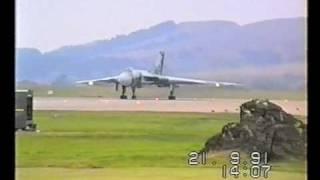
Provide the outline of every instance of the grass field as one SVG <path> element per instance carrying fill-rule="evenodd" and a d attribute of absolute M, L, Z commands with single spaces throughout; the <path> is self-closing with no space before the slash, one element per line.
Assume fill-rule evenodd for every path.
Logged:
<path fill-rule="evenodd" d="M 27 180 L 42 179 L 165 179 L 221 179 L 221 165 L 227 162 L 227 157 L 222 155 L 209 160 L 218 162 L 213 166 L 209 165 L 194 167 L 187 165 L 188 153 L 192 151 L 197 151 L 201 149 L 208 138 L 220 132 L 223 125 L 229 122 L 235 122 L 239 120 L 238 114 L 210 113 L 164 113 L 142 112 L 77 112 L 55 111 L 35 111 L 34 118 L 41 132 L 35 133 L 18 132 L 16 136 L 16 155 L 17 179 Z M 305 162 L 291 161 L 293 162 L 274 162 L 270 179 L 305 179 Z"/>
<path fill-rule="evenodd" d="M 201 86 L 189 86 L 186 88 L 182 87 L 176 89 L 176 96 L 180 98 L 243 98 L 247 99 L 258 98 L 278 99 L 301 100 L 306 100 L 306 95 L 305 91 L 282 91 L 260 90 L 256 90 L 233 88 L 221 88 Z M 56 97 L 97 97 L 118 98 L 120 93 L 115 91 L 114 86 L 101 87 L 97 86 L 65 87 L 57 87 L 47 86 L 41 85 L 43 86 L 18 86 L 17 89 L 33 89 L 35 96 L 45 97 L 49 96 Z M 159 88 L 151 86 L 147 86 L 137 90 L 137 96 L 140 98 L 168 98 L 169 88 Z M 48 94 L 49 90 L 53 90 L 53 94 Z M 132 93 L 128 91 L 129 95 Z"/>
<path fill-rule="evenodd" d="M 170 179 L 179 180 L 216 180 L 223 179 L 221 176 L 221 170 L 217 168 L 165 168 L 153 167 L 151 168 L 114 168 L 92 169 L 49 168 L 24 168 L 18 170 L 18 179 L 29 180 L 42 179 L 51 180 L 117 180 L 150 180 L 148 179 L 157 180 L 166 180 Z M 307 178 L 305 173 L 290 171 L 291 172 L 279 171 L 272 171 L 267 179 L 272 180 L 303 180 Z M 241 177 L 237 179 L 248 180 L 252 178 L 246 177 Z M 236 179 L 228 177 L 228 179 Z"/>

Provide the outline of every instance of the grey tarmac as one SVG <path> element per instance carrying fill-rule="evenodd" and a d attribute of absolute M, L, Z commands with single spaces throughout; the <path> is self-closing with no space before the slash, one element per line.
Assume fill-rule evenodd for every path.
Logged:
<path fill-rule="evenodd" d="M 183 98 L 175 100 L 149 99 L 139 99 L 133 100 L 129 99 L 125 100 L 103 98 L 81 97 L 34 97 L 34 110 L 60 110 L 83 111 L 143 111 L 166 112 L 190 112 L 209 113 L 220 112 L 239 113 L 240 109 L 239 108 L 241 104 L 250 100 L 251 99 L 209 99 Z M 300 100 L 287 100 L 269 100 L 272 102 L 279 105 L 288 113 L 296 115 L 300 115 L 307 116 L 307 105 L 306 101 Z"/>

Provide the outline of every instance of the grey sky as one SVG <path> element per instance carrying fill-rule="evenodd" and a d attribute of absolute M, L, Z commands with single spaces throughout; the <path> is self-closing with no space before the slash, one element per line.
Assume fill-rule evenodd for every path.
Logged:
<path fill-rule="evenodd" d="M 291 17 L 306 16 L 306 0 L 17 0 L 16 15 L 17 30 L 16 47 L 32 47 L 37 48 L 42 51 L 47 51 L 55 49 L 65 45 L 72 45 L 86 43 L 94 40 L 109 39 L 119 34 L 127 34 L 136 30 L 147 28 L 153 25 L 169 20 L 173 20 L 177 23 L 187 21 L 220 20 L 228 20 L 243 24 L 269 19 Z"/>

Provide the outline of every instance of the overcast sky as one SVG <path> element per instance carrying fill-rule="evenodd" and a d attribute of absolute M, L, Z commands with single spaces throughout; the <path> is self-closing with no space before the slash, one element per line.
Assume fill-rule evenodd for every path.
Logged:
<path fill-rule="evenodd" d="M 30 47 L 37 48 L 43 52 L 52 50 L 65 45 L 73 45 L 86 43 L 94 40 L 109 39 L 119 34 L 127 34 L 134 31 L 152 26 L 167 20 L 172 20 L 176 22 L 214 20 L 228 20 L 233 21 L 239 24 L 245 24 L 268 19 L 306 16 L 306 0 L 16 0 L 16 47 Z"/>

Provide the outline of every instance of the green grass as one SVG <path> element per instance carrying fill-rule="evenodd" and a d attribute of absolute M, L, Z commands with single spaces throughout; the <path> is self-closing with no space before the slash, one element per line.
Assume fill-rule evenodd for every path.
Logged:
<path fill-rule="evenodd" d="M 71 173 L 70 179 L 89 179 L 82 175 L 97 171 L 97 177 L 90 175 L 90 179 L 101 179 L 107 174 L 116 177 L 112 179 L 149 179 L 154 176 L 158 179 L 165 179 L 173 174 L 173 179 L 194 179 L 198 177 L 214 177 L 221 174 L 220 166 L 226 162 L 226 157 L 222 155 L 209 160 L 218 162 L 215 166 L 208 166 L 191 167 L 187 164 L 188 152 L 197 151 L 201 149 L 208 138 L 220 132 L 223 125 L 229 122 L 238 122 L 239 114 L 213 113 L 167 113 L 145 112 L 79 112 L 57 111 L 35 111 L 34 119 L 41 131 L 40 133 L 30 133 L 18 132 L 16 136 L 16 163 L 18 175 L 21 179 L 43 179 L 47 173 L 51 179 L 68 179 L 69 176 L 62 177 L 60 173 L 55 173 L 59 168 L 63 172 Z M 273 172 L 279 177 L 285 177 L 289 179 L 296 179 L 305 175 L 305 167 L 304 162 L 283 162 L 274 164 Z"/>
<path fill-rule="evenodd" d="M 100 112 L 60 112 L 35 112 L 35 118 L 41 132 L 38 134 L 22 134 L 17 136 L 17 158 L 19 167 L 51 167 L 55 166 L 60 167 L 102 167 L 145 166 L 184 167 L 186 164 L 186 156 L 190 151 L 201 149 L 206 139 L 212 135 L 220 131 L 224 124 L 238 119 L 237 115 L 211 114 L 173 113 L 156 113 Z"/>
<path fill-rule="evenodd" d="M 128 180 L 126 179 L 135 180 L 166 180 L 170 179 L 179 180 L 218 180 L 223 179 L 221 175 L 221 170 L 216 168 L 160 168 L 162 167 L 150 168 L 144 167 L 142 168 L 114 168 L 92 169 L 77 169 L 55 168 L 21 168 L 17 169 L 16 173 L 19 180 L 33 180 L 37 179 L 41 180 L 45 179 L 46 180 L 104 180 L 106 179 L 111 180 Z M 306 180 L 306 174 L 298 172 L 291 172 L 271 171 L 267 179 L 272 180 Z M 246 177 L 240 177 L 239 179 L 247 180 L 252 178 Z M 236 179 L 234 178 L 228 177 L 228 179 Z"/>

